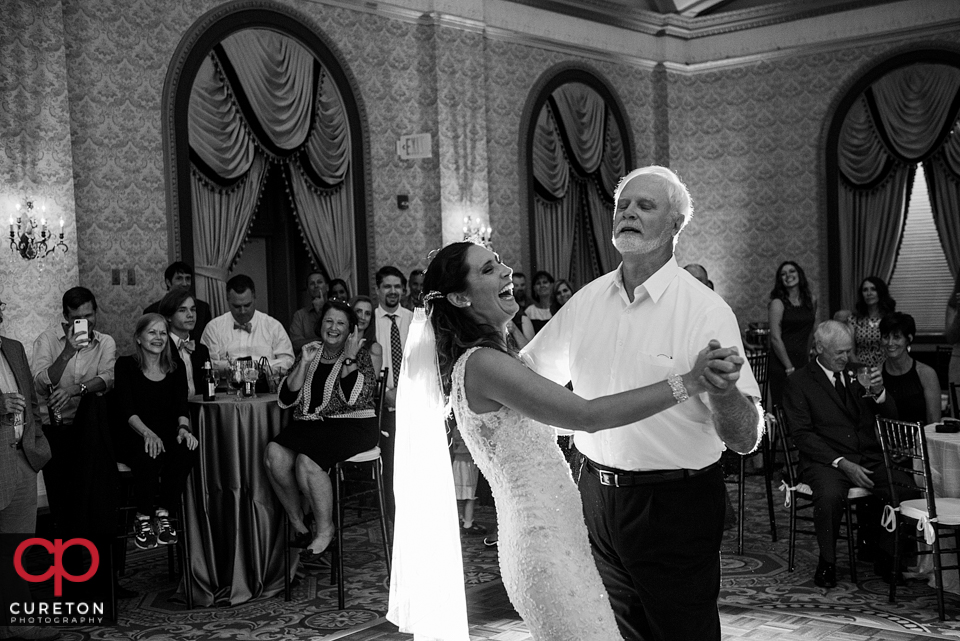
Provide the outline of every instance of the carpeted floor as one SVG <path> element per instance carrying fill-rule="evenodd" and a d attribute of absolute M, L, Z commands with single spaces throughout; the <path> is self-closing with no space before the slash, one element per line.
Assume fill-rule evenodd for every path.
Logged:
<path fill-rule="evenodd" d="M 744 555 L 735 556 L 735 529 L 726 533 L 720 606 L 725 639 L 796 639 L 819 638 L 871 639 L 960 639 L 960 597 L 947 595 L 948 622 L 937 622 L 935 592 L 922 581 L 912 580 L 898 591 L 898 604 L 887 604 L 887 585 L 872 574 L 871 564 L 859 564 L 860 582 L 851 584 L 845 563 L 839 569 L 840 585 L 831 591 L 815 587 L 812 578 L 818 557 L 813 537 L 799 537 L 796 572 L 787 572 L 787 514 L 778 491 L 776 499 L 779 541 L 770 542 L 761 476 L 751 476 L 747 486 L 747 521 Z M 119 621 L 115 627 L 64 629 L 65 641 L 136 639 L 148 640 L 297 639 L 410 639 L 382 620 L 387 604 L 387 580 L 376 526 L 349 528 L 346 543 L 347 609 L 336 609 L 336 586 L 331 585 L 325 557 L 301 565 L 291 603 L 284 602 L 282 596 L 258 600 L 234 607 L 187 610 L 176 593 L 177 583 L 167 576 L 165 551 L 131 551 L 124 585 L 138 591 L 141 596 L 121 602 Z M 481 537 L 464 538 L 464 557 L 472 638 L 523 641 L 530 637 L 509 605 L 499 579 L 496 549 L 483 546 Z M 493 508 L 480 507 L 477 521 L 492 528 L 496 524 Z"/>

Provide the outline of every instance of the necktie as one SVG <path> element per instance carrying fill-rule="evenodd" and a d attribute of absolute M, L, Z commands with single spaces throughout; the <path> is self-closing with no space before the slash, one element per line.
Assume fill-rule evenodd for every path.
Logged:
<path fill-rule="evenodd" d="M 235 322 L 233 328 L 235 330 L 239 330 L 244 331 L 248 333 L 252 333 L 252 326 L 251 322 L 248 322 L 241 325 L 241 324 Z"/>
<path fill-rule="evenodd" d="M 402 347 L 396 314 L 386 314 L 390 319 L 392 324 L 391 329 L 391 356 L 393 371 L 393 384 L 395 388 L 398 383 L 402 358 Z"/>
<path fill-rule="evenodd" d="M 834 385 L 840 397 L 844 404 L 846 404 L 847 395 L 841 372 L 834 372 Z"/>

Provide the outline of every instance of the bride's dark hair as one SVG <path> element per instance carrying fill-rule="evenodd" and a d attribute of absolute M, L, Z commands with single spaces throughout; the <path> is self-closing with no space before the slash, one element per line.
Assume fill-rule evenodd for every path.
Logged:
<path fill-rule="evenodd" d="M 488 347 L 510 353 L 504 335 L 494 326 L 478 323 L 446 299 L 447 294 L 463 292 L 467 287 L 467 276 L 469 272 L 467 261 L 467 251 L 475 244 L 470 242 L 457 242 L 443 247 L 431 261 L 424 275 L 423 290 L 426 297 L 436 291 L 439 295 L 430 296 L 425 306 L 435 333 L 439 369 L 444 395 L 450 394 L 452 369 L 458 358 L 469 349 L 476 346 Z"/>

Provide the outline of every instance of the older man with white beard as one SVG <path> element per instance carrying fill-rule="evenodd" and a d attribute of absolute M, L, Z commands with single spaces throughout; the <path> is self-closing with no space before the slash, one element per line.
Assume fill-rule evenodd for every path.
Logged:
<path fill-rule="evenodd" d="M 742 453 L 754 450 L 759 438 L 758 386 L 748 366 L 741 368 L 739 380 L 707 381 L 708 392 L 690 401 L 679 375 L 689 369 L 708 340 L 743 350 L 738 323 L 729 305 L 679 267 L 672 252 L 678 235 L 693 213 L 688 189 L 670 169 L 654 166 L 636 170 L 622 180 L 616 190 L 613 243 L 624 258 L 619 268 L 583 287 L 521 353 L 535 371 L 560 384 L 571 381 L 578 394 L 589 399 L 668 379 L 679 405 L 633 424 L 593 434 L 577 433 L 574 442 L 585 458 L 578 478 L 593 552 L 624 639 L 699 641 L 720 640 L 720 627 L 716 601 L 719 589 L 725 490 L 719 460 L 725 446 Z"/>

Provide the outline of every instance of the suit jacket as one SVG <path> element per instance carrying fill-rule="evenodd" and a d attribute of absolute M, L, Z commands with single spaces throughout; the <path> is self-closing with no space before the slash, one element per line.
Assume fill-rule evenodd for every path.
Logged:
<path fill-rule="evenodd" d="M 896 408 L 891 394 L 887 393 L 884 403 L 879 404 L 864 396 L 865 390 L 853 377 L 848 377 L 847 395 L 852 397 L 845 404 L 833 384 L 815 359 L 788 378 L 783 397 L 784 409 L 793 439 L 801 454 L 801 463 L 830 466 L 835 459 L 842 457 L 858 464 L 866 460 L 875 461 L 883 459 L 875 428 L 875 418 L 877 414 L 890 418 L 896 418 Z"/>
<path fill-rule="evenodd" d="M 199 299 L 194 296 L 196 308 L 196 322 L 194 330 L 191 333 L 191 338 L 199 342 L 205 328 L 212 318 L 212 313 L 209 304 Z M 161 301 L 158 300 L 144 309 L 144 314 L 153 313 L 159 313 L 159 305 Z"/>
<path fill-rule="evenodd" d="M 0 341 L 0 351 L 13 372 L 20 392 L 27 400 L 28 405 L 24 414 L 23 432 L 21 441 L 26 459 L 34 470 L 38 472 L 51 459 L 51 449 L 42 430 L 38 399 L 33 384 L 33 380 L 23 345 L 14 339 L 3 337 Z M 17 460 L 18 455 L 12 429 L 5 428 L 0 431 L 0 509 L 6 507 L 13 498 L 13 489 L 16 479 Z"/>
<path fill-rule="evenodd" d="M 202 394 L 205 384 L 204 377 L 205 373 L 203 369 L 204 363 L 210 359 L 209 348 L 198 340 L 195 340 L 195 349 L 191 356 L 191 364 L 193 372 L 194 386 L 196 394 Z M 169 344 L 173 355 L 179 366 L 183 366 L 179 350 L 173 346 L 172 338 Z"/>

